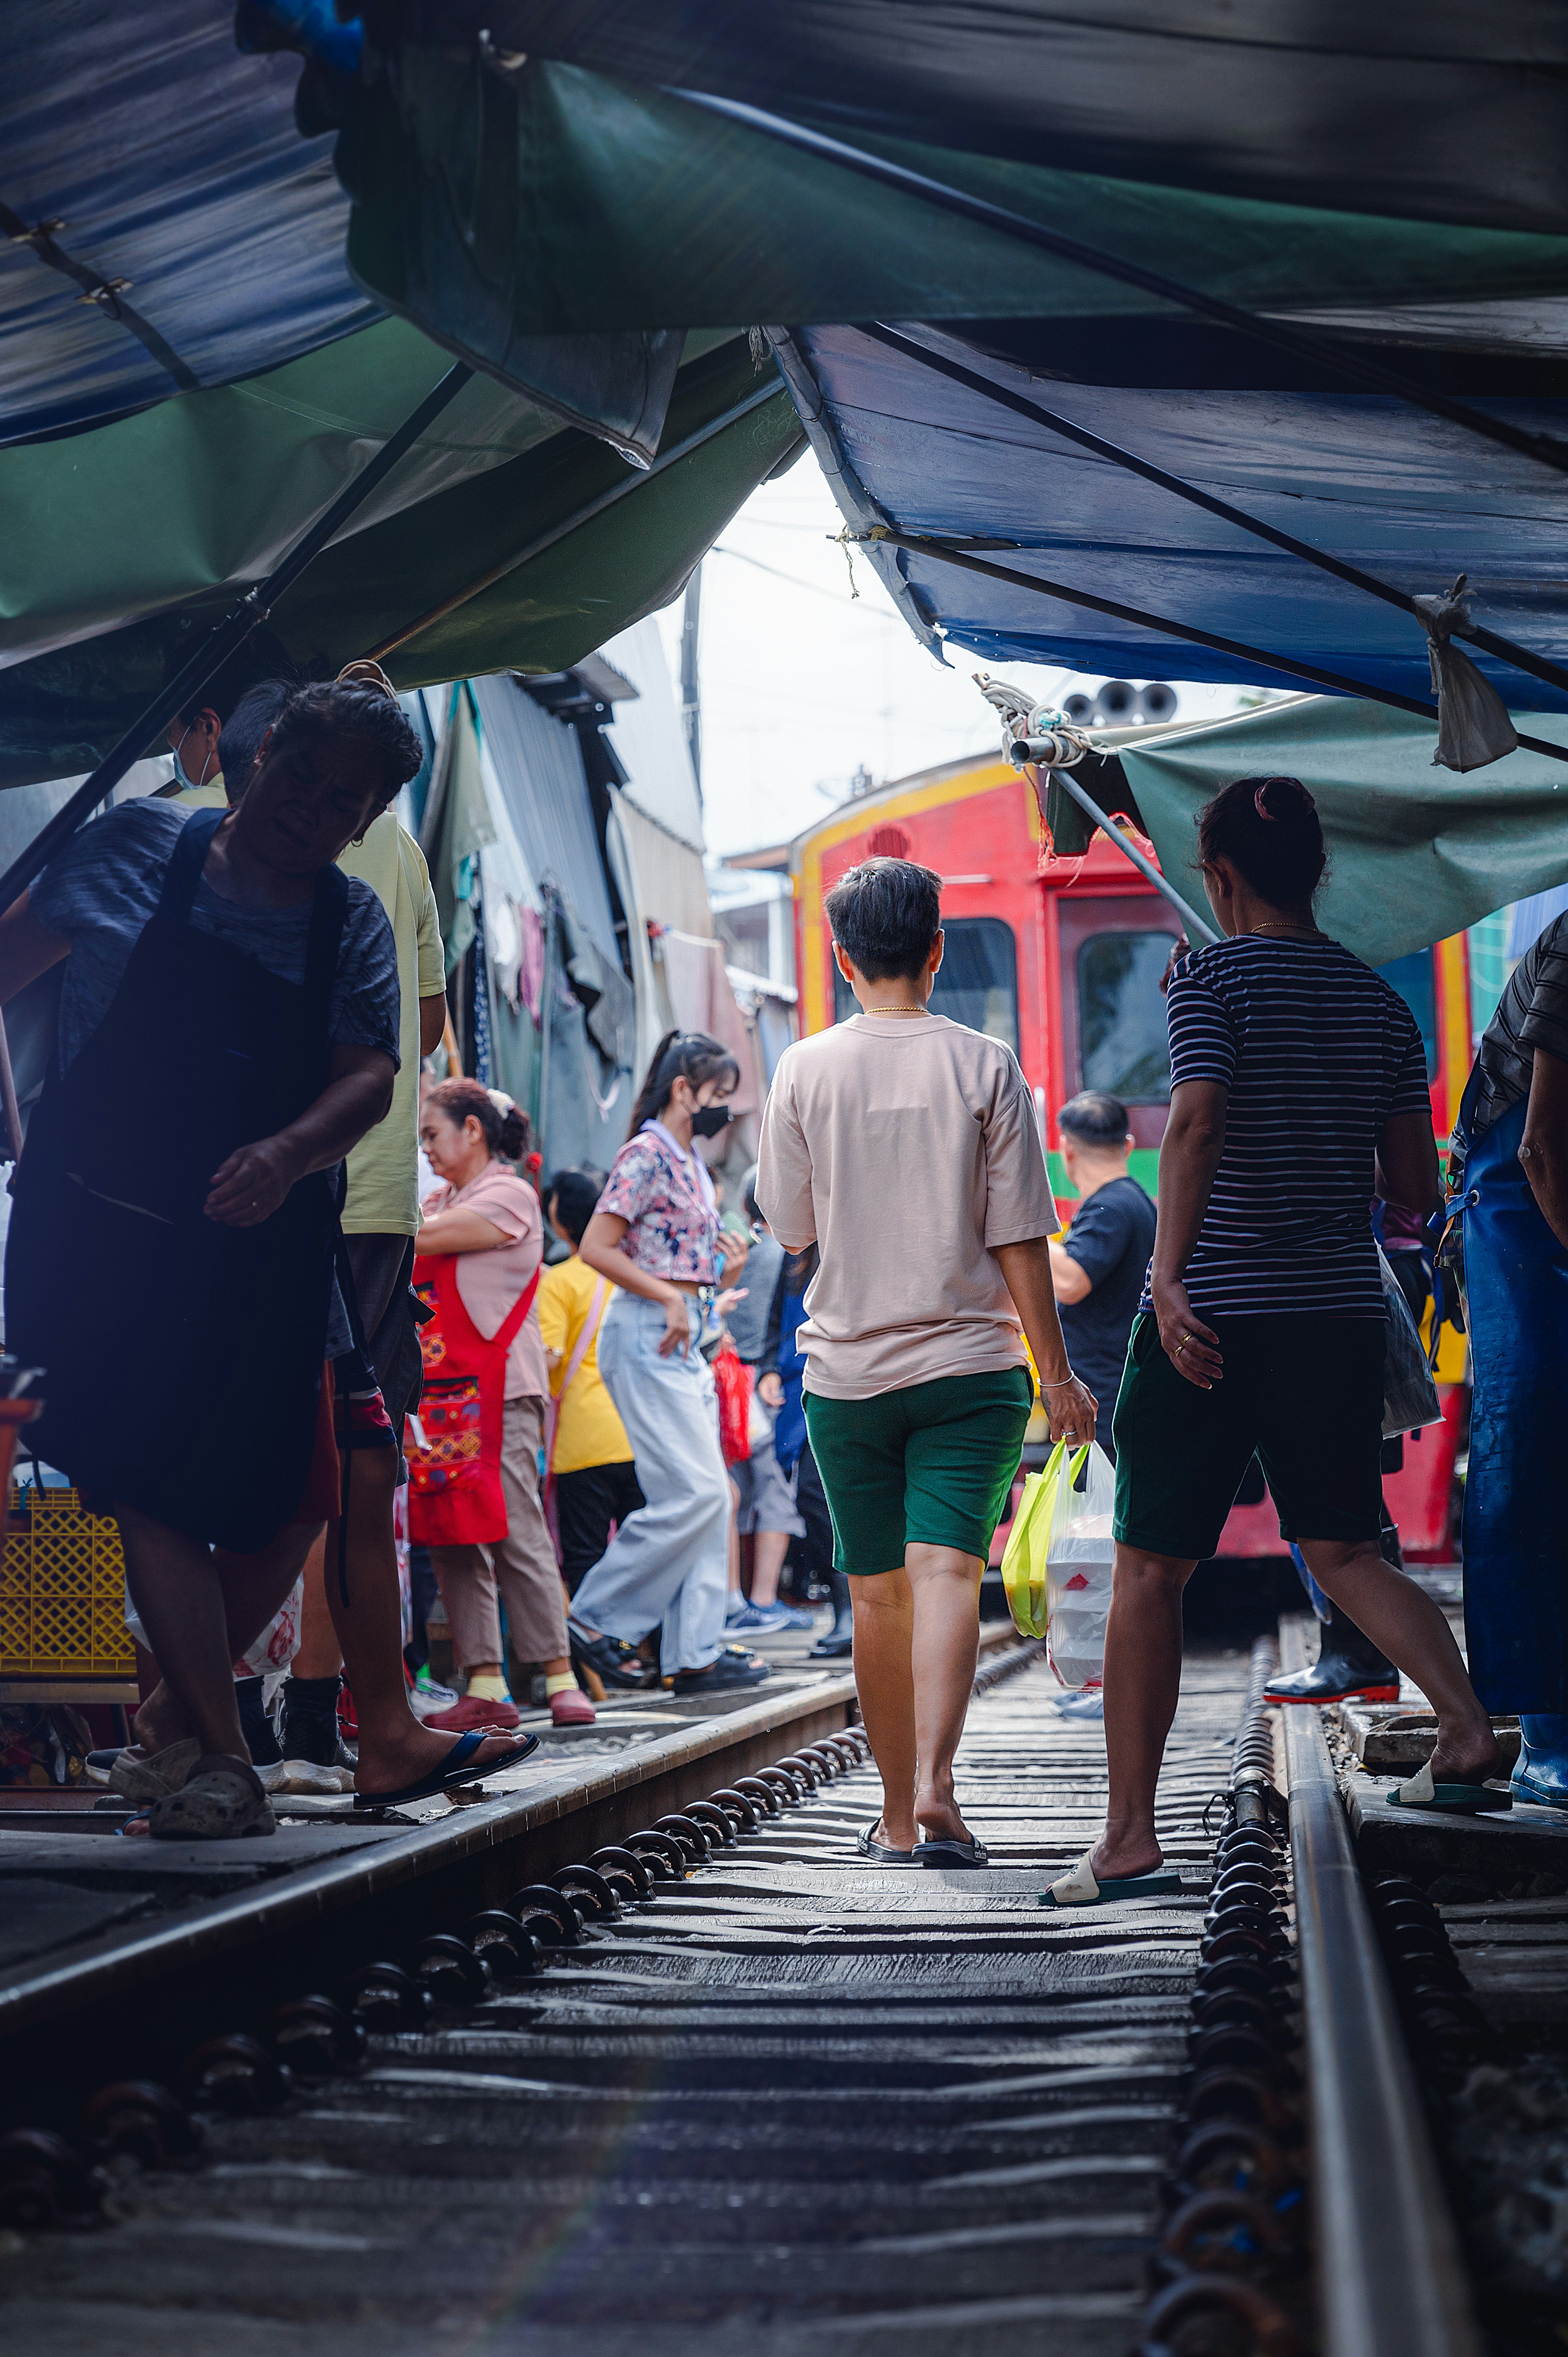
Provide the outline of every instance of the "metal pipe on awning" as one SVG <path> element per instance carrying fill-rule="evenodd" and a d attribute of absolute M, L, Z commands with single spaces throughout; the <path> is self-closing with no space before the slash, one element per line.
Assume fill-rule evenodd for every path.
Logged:
<path fill-rule="evenodd" d="M 1412 616 L 1425 631 L 1413 596 L 1250 514 L 1034 401 L 928 348 L 884 322 L 862 323 L 858 332 L 1032 421 L 1204 511 Z M 1547 683 L 1568 691 L 1568 669 L 1471 621 L 1453 622 L 1450 635 L 1468 641 Z"/>
<path fill-rule="evenodd" d="M 900 533 L 891 526 L 876 525 L 841 536 L 850 544 L 876 543 L 906 550 L 1026 590 L 1144 628 L 1177 640 L 1205 646 L 1253 665 L 1298 678 L 1330 691 L 1404 711 L 1436 724 L 1440 716 L 1435 703 L 1414 698 L 1215 634 L 976 557 L 928 537 Z M 1520 734 L 1517 748 L 1568 763 L 1568 747 Z"/>
<path fill-rule="evenodd" d="M 7 909 L 168 724 L 264 619 L 277 600 L 397 464 L 475 372 L 467 363 L 456 363 L 420 404 L 298 538 L 268 576 L 247 592 L 58 813 L 0 877 L 0 909 Z"/>
<path fill-rule="evenodd" d="M 788 393 L 781 381 L 758 387 L 716 418 L 655 457 L 650 465 L 622 479 L 521 550 L 371 650 L 371 658 L 379 661 L 444 619 L 594 519 L 698 449 L 751 413 Z"/>
<path fill-rule="evenodd" d="M 1071 774 L 1069 769 L 1047 759 L 1048 740 L 1042 738 L 1014 739 L 1011 759 L 1028 774 L 1044 817 L 1045 803 L 1040 782 L 1040 770 L 1047 771 L 1180 916 L 1190 942 L 1213 944 L 1222 936 L 1202 919 L 1157 867 L 1114 823 Z"/>
<path fill-rule="evenodd" d="M 1520 428 L 1420 385 L 1374 361 L 1363 360 L 1278 321 L 1254 313 L 1094 247 L 1005 208 L 754 105 L 689 88 L 665 84 L 662 94 L 682 101 L 1023 242 L 1032 244 L 1092 273 L 1130 285 L 1204 317 L 1284 350 L 1292 357 L 1380 393 L 1389 393 L 1562 473 L 1568 473 L 1568 441 Z"/>

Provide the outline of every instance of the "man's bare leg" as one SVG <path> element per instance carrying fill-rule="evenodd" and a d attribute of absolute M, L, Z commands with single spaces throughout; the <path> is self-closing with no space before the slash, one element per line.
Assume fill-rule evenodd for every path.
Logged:
<path fill-rule="evenodd" d="M 1108 1618 L 1104 1671 L 1104 1720 L 1108 1759 L 1109 1795 L 1106 1829 L 1091 1853 L 1091 1868 L 1098 1878 L 1142 1874 L 1160 1865 L 1163 1855 L 1155 1834 L 1155 1798 L 1165 1746 L 1178 1702 L 1183 1652 L 1182 1593 L 1197 1562 L 1147 1553 L 1118 1543 L 1115 1549 L 1112 1599 Z"/>
<path fill-rule="evenodd" d="M 915 1730 L 918 1765 L 915 1816 L 922 1831 L 933 1838 L 971 1839 L 954 1796 L 953 1765 L 972 1695 L 978 1654 L 980 1585 L 984 1567 L 982 1559 L 950 1547 L 917 1544 L 907 1548 L 906 1566 L 913 1600 L 912 1662 Z"/>
<path fill-rule="evenodd" d="M 769 1607 L 777 1603 L 779 1580 L 790 1543 L 789 1534 L 766 1530 L 756 1532 L 750 1602 L 757 1607 Z"/>
<path fill-rule="evenodd" d="M 882 1574 L 850 1578 L 854 1630 L 854 1665 L 862 1718 L 883 1783 L 883 1813 L 875 1837 L 894 1848 L 909 1851 L 918 1836 L 914 1810 L 917 1760 L 912 1652 L 914 1607 L 908 1575 L 903 1566 Z"/>
<path fill-rule="evenodd" d="M 1384 1562 L 1375 1542 L 1297 1541 L 1316 1583 L 1428 1696 L 1438 1719 L 1438 1736 L 1431 1764 L 1435 1781 L 1477 1781 L 1504 1772 L 1504 1765 L 1488 1717 L 1475 1694 L 1447 1621 L 1434 1599 Z"/>
<path fill-rule="evenodd" d="M 222 1549 L 209 1550 L 118 1505 L 132 1594 L 151 1636 L 154 1627 L 142 1607 L 132 1554 L 145 1555 L 148 1533 L 159 1533 L 192 1552 L 209 1583 L 216 1587 L 222 1616 L 225 1677 L 232 1687 L 232 1666 L 272 1620 L 294 1585 L 313 1543 L 320 1540 L 320 1523 L 285 1524 L 267 1548 L 247 1555 Z M 162 1679 L 137 1711 L 134 1729 L 137 1748 L 148 1756 L 184 1738 L 204 1733 L 158 1643 L 155 1647 Z M 166 1635 L 160 1643 L 179 1646 L 178 1635 Z M 126 1538 L 127 1520 L 138 1526 L 134 1537 Z M 190 1592 L 193 1596 L 206 1593 L 199 1583 Z M 242 1741 L 236 1756 L 249 1757 Z"/>
<path fill-rule="evenodd" d="M 338 1674 L 343 1667 L 342 1655 L 325 1590 L 325 1533 L 320 1541 L 310 1552 L 304 1566 L 304 1594 L 299 1649 L 292 1667 L 294 1674 L 303 1679 L 325 1678 Z"/>
<path fill-rule="evenodd" d="M 346 1560 L 347 1602 L 339 1575 L 339 1523 L 328 1524 L 325 1549 L 325 1595 L 354 1698 L 359 1731 L 358 1790 L 373 1792 L 398 1790 L 433 1771 L 462 1738 L 424 1727 L 410 1707 L 402 1648 L 401 1609 L 392 1518 L 398 1454 L 391 1448 L 354 1451 L 349 1486 Z M 489 1760 L 516 1747 L 518 1736 L 505 1733 L 484 1739 L 468 1762 L 477 1778 Z"/>

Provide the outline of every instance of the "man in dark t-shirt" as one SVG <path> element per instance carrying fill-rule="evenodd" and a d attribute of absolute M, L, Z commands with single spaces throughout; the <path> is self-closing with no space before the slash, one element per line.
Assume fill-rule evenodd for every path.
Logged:
<path fill-rule="evenodd" d="M 1155 1235 L 1156 1215 L 1153 1200 L 1127 1172 L 1128 1154 L 1133 1144 L 1125 1106 L 1109 1092 L 1086 1090 L 1069 1101 L 1058 1114 L 1064 1165 L 1080 1198 L 1066 1237 L 1049 1247 L 1062 1330 L 1073 1370 L 1095 1394 L 1101 1414 L 1097 1434 L 1102 1447 L 1113 1456 L 1110 1422 Z"/>

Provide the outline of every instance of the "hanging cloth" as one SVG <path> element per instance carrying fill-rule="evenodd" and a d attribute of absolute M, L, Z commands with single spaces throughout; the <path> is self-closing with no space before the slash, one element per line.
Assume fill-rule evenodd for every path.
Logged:
<path fill-rule="evenodd" d="M 1491 763 L 1517 748 L 1520 741 L 1501 696 L 1467 656 L 1450 643 L 1453 624 L 1469 619 L 1463 595 L 1467 576 L 1460 575 L 1446 596 L 1421 595 L 1412 600 L 1429 639 L 1430 676 L 1439 705 L 1439 736 L 1433 764 L 1463 773 Z"/>
<path fill-rule="evenodd" d="M 414 1543 L 438 1546 L 494 1544 L 508 1536 L 509 1522 L 500 1475 L 507 1358 L 510 1346 L 529 1314 L 537 1291 L 542 1263 L 491 1338 L 480 1336 L 463 1303 L 457 1282 L 458 1254 L 417 1255 L 413 1273 L 413 1291 L 433 1314 L 420 1329 L 424 1381 L 418 1417 L 426 1439 L 409 1450 L 409 1535 Z"/>
<path fill-rule="evenodd" d="M 233 1151 L 290 1125 L 329 1081 L 328 1010 L 348 899 L 347 879 L 330 866 L 316 880 L 303 985 L 291 984 L 189 918 L 208 853 L 225 812 L 198 810 L 179 834 L 155 913 L 140 932 L 112 1006 L 64 1073 L 52 1068 L 17 1168 L 5 1265 L 8 1348 L 47 1370 L 44 1411 L 34 1429 L 38 1450 L 108 1511 L 115 1499 L 191 1537 L 248 1554 L 263 1548 L 299 1506 L 312 1457 L 338 1221 L 327 1172 L 298 1179 L 273 1217 L 248 1230 L 218 1224 L 203 1212 L 212 1176 Z"/>

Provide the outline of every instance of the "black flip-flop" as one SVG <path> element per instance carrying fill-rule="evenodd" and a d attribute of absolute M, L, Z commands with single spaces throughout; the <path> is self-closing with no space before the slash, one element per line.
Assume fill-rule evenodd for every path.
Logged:
<path fill-rule="evenodd" d="M 456 1786 L 472 1783 L 528 1760 L 540 1747 L 540 1737 L 530 1733 L 505 1753 L 474 1766 L 474 1754 L 495 1730 L 478 1729 L 460 1736 L 436 1769 L 411 1785 L 388 1792 L 356 1792 L 354 1798 L 356 1807 L 393 1806 L 432 1797 Z"/>
<path fill-rule="evenodd" d="M 977 1839 L 961 1841 L 953 1836 L 918 1841 L 910 1854 L 913 1864 L 932 1868 L 957 1867 L 964 1868 L 983 1867 L 989 1863 L 988 1853 L 983 1844 Z"/>
<path fill-rule="evenodd" d="M 859 1834 L 856 1840 L 856 1849 L 859 1856 L 872 1864 L 883 1867 L 909 1867 L 917 1863 L 913 1851 L 906 1852 L 875 1839 L 876 1829 L 883 1820 L 879 1817 Z"/>

